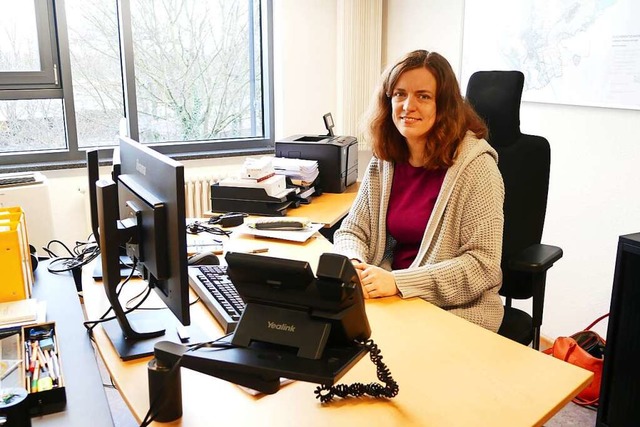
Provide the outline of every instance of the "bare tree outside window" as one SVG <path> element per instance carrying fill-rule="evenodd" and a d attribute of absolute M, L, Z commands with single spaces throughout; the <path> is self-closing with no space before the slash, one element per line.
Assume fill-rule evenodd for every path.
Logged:
<path fill-rule="evenodd" d="M 62 103 L 59 99 L 34 99 L 30 100 L 12 100 L 0 101 L 0 152 L 14 153 L 42 150 L 66 148 Z M 0 73 L 13 72 L 35 72 L 41 70 L 35 7 L 33 1 L 3 3 L 3 10 L 0 16 Z"/>
<path fill-rule="evenodd" d="M 260 34 L 256 19 L 251 17 L 260 13 L 253 1 L 167 0 L 138 0 L 132 2 L 132 22 L 140 139 L 147 142 L 208 140 L 212 139 L 263 136 L 261 123 L 252 129 L 252 121 L 262 117 L 260 91 L 255 89 L 261 77 L 259 69 L 260 49 L 251 44 L 252 34 Z"/>
<path fill-rule="evenodd" d="M 0 101 L 0 152 L 21 152 L 41 150 L 61 149 L 66 147 L 62 103 L 60 99 L 45 99 L 41 100 L 28 100 Z"/>
<path fill-rule="evenodd" d="M 7 1 L 0 17 L 0 168 L 15 168 L 25 164 L 37 168 L 45 164 L 49 167 L 80 166 L 84 160 L 84 149 L 99 147 L 102 156 L 108 158 L 123 126 L 139 141 L 152 144 L 161 152 L 182 158 L 270 152 L 273 146 L 273 113 L 272 56 L 270 52 L 272 7 L 271 0 L 64 0 Z"/>
<path fill-rule="evenodd" d="M 261 136 L 261 124 L 257 125 L 260 133 L 251 127 L 256 118 L 261 119 L 261 93 L 255 90 L 255 80 L 260 78 L 260 67 L 255 67 L 255 62 L 260 60 L 260 49 L 250 44 L 249 31 L 257 31 L 250 19 L 256 12 L 252 1 L 169 0 L 133 0 L 131 4 L 136 89 L 140 140 L 144 142 L 189 141 Z M 120 119 L 124 116 L 117 15 L 114 0 L 68 0 L 69 43 L 72 63 L 79 146 L 91 146 L 115 143 Z"/>
<path fill-rule="evenodd" d="M 123 84 L 121 68 L 116 2 L 112 0 L 67 0 L 67 18 L 69 33 L 69 45 L 73 82 L 78 142 L 79 147 L 116 145 L 120 121 L 124 116 Z"/>
<path fill-rule="evenodd" d="M 37 37 L 36 17 L 34 7 L 34 3 L 29 1 L 16 2 L 9 7 L 3 4 L 2 13 L 0 16 L 0 72 L 13 71 L 31 71 L 40 70 L 39 53 Z"/>

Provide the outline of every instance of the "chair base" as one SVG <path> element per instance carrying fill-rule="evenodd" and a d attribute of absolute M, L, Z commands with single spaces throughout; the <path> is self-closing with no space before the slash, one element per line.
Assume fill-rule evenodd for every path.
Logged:
<path fill-rule="evenodd" d="M 534 330 L 532 317 L 524 311 L 511 307 L 505 307 L 504 317 L 501 325 L 498 331 L 498 334 L 524 345 L 528 345 L 534 340 Z"/>

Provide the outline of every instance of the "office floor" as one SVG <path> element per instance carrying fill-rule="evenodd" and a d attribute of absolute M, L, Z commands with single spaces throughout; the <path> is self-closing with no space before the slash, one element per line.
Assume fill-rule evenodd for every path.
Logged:
<path fill-rule="evenodd" d="M 108 372 L 102 361 L 101 357 L 96 352 L 96 357 L 101 375 L 103 384 L 105 384 L 105 393 L 107 397 L 115 427 L 137 427 L 138 425 L 126 404 L 121 397 L 119 392 L 116 388 L 112 386 L 111 380 Z"/>
<path fill-rule="evenodd" d="M 583 408 L 573 403 L 570 403 L 544 425 L 547 427 L 590 427 L 595 426 L 596 412 L 588 409 Z M 115 427 L 136 427 L 138 425 L 117 390 L 111 386 L 106 386 L 105 390 L 110 406 Z M 97 357 L 103 380 L 103 384 L 111 384 L 109 375 L 98 354 Z"/>
<path fill-rule="evenodd" d="M 580 427 L 585 426 L 593 427 L 596 423 L 596 411 L 584 408 L 573 403 L 570 403 L 564 408 L 549 421 L 544 425 L 547 427 Z"/>

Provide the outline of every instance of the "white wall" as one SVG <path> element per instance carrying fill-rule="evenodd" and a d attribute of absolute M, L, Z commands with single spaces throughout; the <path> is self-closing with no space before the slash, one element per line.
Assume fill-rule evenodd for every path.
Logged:
<path fill-rule="evenodd" d="M 608 311 L 618 235 L 640 231 L 640 200 L 637 196 L 634 174 L 640 154 L 640 144 L 634 131 L 640 128 L 640 112 L 543 104 L 524 103 L 521 110 L 522 131 L 547 137 L 552 145 L 552 170 L 544 242 L 562 247 L 565 255 L 550 271 L 548 275 L 543 334 L 550 337 L 571 333 L 585 326 L 598 315 Z M 274 46 L 276 109 L 276 138 L 299 133 L 324 133 L 322 114 L 336 110 L 336 53 L 335 26 L 337 0 L 275 0 L 274 5 Z M 456 70 L 460 69 L 462 50 L 463 0 L 387 0 L 385 21 L 386 35 L 383 41 L 383 59 L 386 64 L 415 47 L 442 52 Z M 86 238 L 89 228 L 86 218 L 86 177 L 84 169 L 46 172 L 52 188 L 56 236 L 68 243 Z M 210 174 L 223 176 L 242 164 L 242 158 L 187 161 L 187 176 Z M 360 171 L 364 169 L 369 153 L 362 153 Z"/>
<path fill-rule="evenodd" d="M 563 247 L 564 256 L 548 273 L 542 334 L 551 338 L 572 333 L 586 326 L 599 315 L 608 312 L 618 236 L 624 234 L 640 231 L 640 199 L 635 175 L 640 157 L 640 141 L 636 133 L 640 125 L 640 111 L 636 111 L 533 103 L 523 103 L 521 110 L 521 127 L 523 132 L 542 135 L 550 141 L 552 152 L 551 179 L 543 242 Z M 437 51 L 447 57 L 459 76 L 461 60 L 464 0 L 387 0 L 387 32 L 386 43 L 387 61 L 392 61 L 409 50 L 420 48 Z M 607 328 L 603 326 L 595 329 L 603 333 Z"/>
<path fill-rule="evenodd" d="M 336 1 L 317 0 L 291 1 L 277 0 L 273 3 L 274 13 L 274 51 L 276 119 L 276 138 L 306 133 L 322 134 L 326 133 L 322 116 L 328 112 L 336 113 L 337 62 L 336 53 Z M 336 123 L 336 132 L 339 132 L 339 123 Z"/>

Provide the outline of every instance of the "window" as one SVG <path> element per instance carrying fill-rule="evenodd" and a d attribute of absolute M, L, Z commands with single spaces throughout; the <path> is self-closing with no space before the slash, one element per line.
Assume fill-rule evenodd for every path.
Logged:
<path fill-rule="evenodd" d="M 23 169 L 27 167 L 66 167 L 83 164 L 85 150 L 96 147 L 106 151 L 100 156 L 108 158 L 121 130 L 165 153 L 183 158 L 271 152 L 273 148 L 273 109 L 271 37 L 271 0 L 33 0 L 10 3 L 0 18 L 0 167 L 4 169 Z"/>

